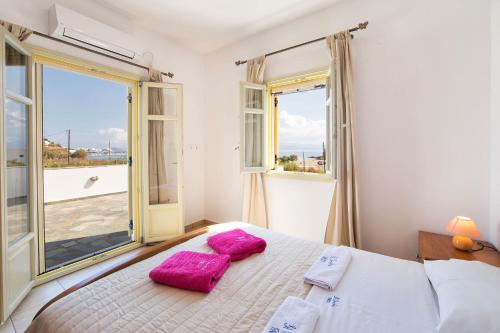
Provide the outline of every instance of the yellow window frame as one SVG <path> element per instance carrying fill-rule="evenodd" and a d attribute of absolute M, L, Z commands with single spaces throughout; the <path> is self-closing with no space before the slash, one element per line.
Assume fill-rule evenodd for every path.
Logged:
<path fill-rule="evenodd" d="M 139 130 L 139 100 L 138 95 L 139 83 L 143 78 L 137 75 L 118 70 L 117 69 L 39 47 L 28 45 L 28 49 L 32 51 L 35 77 L 35 110 L 37 142 L 36 147 L 35 164 L 37 175 L 37 202 L 32 202 L 38 209 L 35 224 L 38 229 L 38 262 L 37 275 L 35 284 L 39 285 L 75 271 L 119 255 L 141 246 L 140 240 L 142 235 L 140 215 L 140 180 L 141 168 L 140 163 L 133 163 L 132 170 L 129 177 L 130 191 L 129 207 L 132 211 L 131 217 L 134 221 L 133 242 L 105 252 L 48 272 L 43 272 L 45 268 L 44 243 L 43 230 L 44 226 L 43 193 L 43 146 L 42 141 L 43 135 L 42 112 L 42 81 L 41 74 L 42 66 L 46 65 L 90 76 L 125 84 L 129 87 L 129 92 L 132 98 L 129 121 L 129 150 L 136 161 L 140 155 Z"/>
<path fill-rule="evenodd" d="M 322 68 L 320 69 L 272 80 L 267 83 L 268 103 L 268 117 L 267 125 L 268 139 L 267 160 L 269 161 L 266 176 L 304 180 L 311 180 L 327 182 L 332 182 L 335 180 L 331 175 L 306 172 L 284 171 L 277 171 L 275 154 L 279 149 L 279 108 L 277 111 L 274 104 L 274 97 L 273 92 L 287 87 L 301 85 L 320 80 L 326 80 L 328 76 L 328 68 Z"/>

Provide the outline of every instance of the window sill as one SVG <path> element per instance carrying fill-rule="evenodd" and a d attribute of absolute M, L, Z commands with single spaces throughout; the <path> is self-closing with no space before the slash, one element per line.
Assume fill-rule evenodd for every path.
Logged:
<path fill-rule="evenodd" d="M 288 179 L 293 179 L 300 180 L 309 181 L 330 182 L 334 184 L 335 180 L 332 176 L 325 174 L 312 173 L 304 172 L 281 171 L 274 170 L 270 170 L 265 173 L 265 177 L 281 178 Z"/>

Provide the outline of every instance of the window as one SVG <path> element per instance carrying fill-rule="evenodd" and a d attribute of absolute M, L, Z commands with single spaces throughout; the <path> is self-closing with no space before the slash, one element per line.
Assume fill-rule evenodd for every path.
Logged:
<path fill-rule="evenodd" d="M 329 141 L 330 136 L 327 128 L 330 120 L 330 105 L 327 101 L 328 97 L 327 79 L 326 72 L 319 73 L 319 74 L 285 80 L 278 83 L 272 83 L 268 85 L 271 109 L 270 118 L 272 124 L 269 128 L 269 136 L 272 143 L 269 158 L 275 160 L 271 168 L 280 172 L 294 172 L 324 174 L 331 172 L 329 153 L 331 145 Z"/>
<path fill-rule="evenodd" d="M 266 119 L 267 115 L 266 98 L 266 86 L 264 85 L 241 82 L 241 144 L 240 148 L 241 152 L 241 169 L 245 172 L 261 172 L 265 171 L 266 163 Z"/>

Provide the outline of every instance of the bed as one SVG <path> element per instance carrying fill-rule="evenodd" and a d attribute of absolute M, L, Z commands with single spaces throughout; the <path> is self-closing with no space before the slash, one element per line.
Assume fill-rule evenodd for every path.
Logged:
<path fill-rule="evenodd" d="M 69 294 L 54 301 L 40 312 L 26 331 L 32 333 L 101 332 L 261 332 L 274 312 L 288 295 L 320 301 L 328 295 L 303 283 L 303 275 L 324 249 L 325 245 L 292 237 L 245 224 L 235 222 L 212 226 L 207 232 L 146 259 L 112 273 L 80 288 L 73 288 Z M 335 292 L 349 307 L 341 316 L 335 315 L 333 321 L 338 328 L 346 328 L 358 332 L 361 326 L 355 326 L 356 320 L 363 320 L 362 325 L 380 323 L 365 332 L 377 332 L 377 327 L 404 328 L 404 332 L 431 332 L 437 321 L 437 308 L 431 287 L 426 277 L 422 264 L 353 249 L 353 261 Z M 212 292 L 207 294 L 177 289 L 153 283 L 148 277 L 149 271 L 175 252 L 185 250 L 212 252 L 205 242 L 209 235 L 237 227 L 267 240 L 268 246 L 264 253 L 233 263 Z M 319 325 L 317 332 L 332 331 Z M 349 332 L 341 329 L 336 332 Z"/>

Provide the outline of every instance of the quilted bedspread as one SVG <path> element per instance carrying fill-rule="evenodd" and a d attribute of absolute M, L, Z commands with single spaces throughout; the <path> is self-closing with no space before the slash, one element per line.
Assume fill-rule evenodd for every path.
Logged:
<path fill-rule="evenodd" d="M 260 332 L 279 305 L 287 296 L 292 295 L 305 298 L 311 287 L 303 283 L 303 274 L 323 250 L 324 245 L 291 237 L 286 235 L 235 222 L 217 225 L 209 232 L 108 276 L 67 296 L 51 305 L 32 323 L 27 332 L 36 333 L 97 332 L 170 332 L 183 333 Z M 177 289 L 153 283 L 148 277 L 149 271 L 175 252 L 182 250 L 200 251 L 209 253 L 213 252 L 206 242 L 207 237 L 223 230 L 229 230 L 238 227 L 243 228 L 248 232 L 263 238 L 267 241 L 268 246 L 264 253 L 255 255 L 241 261 L 233 262 L 213 291 L 208 294 Z"/>

